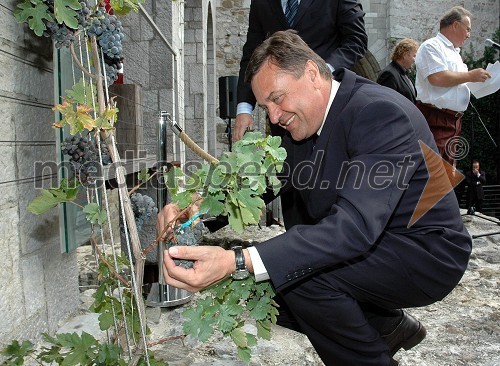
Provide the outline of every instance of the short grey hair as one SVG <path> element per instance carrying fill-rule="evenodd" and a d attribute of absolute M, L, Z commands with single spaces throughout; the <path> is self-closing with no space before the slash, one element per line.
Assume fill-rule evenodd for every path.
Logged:
<path fill-rule="evenodd" d="M 440 29 L 442 29 L 452 24 L 457 21 L 461 21 L 464 17 L 471 17 L 471 12 L 470 12 L 461 6 L 454 6 L 445 14 L 443 16 L 440 21 Z"/>

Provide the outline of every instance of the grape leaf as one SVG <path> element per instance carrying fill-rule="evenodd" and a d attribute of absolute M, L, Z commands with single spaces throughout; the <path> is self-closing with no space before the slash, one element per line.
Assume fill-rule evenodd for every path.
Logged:
<path fill-rule="evenodd" d="M 39 215 L 44 213 L 61 203 L 73 201 L 76 197 L 79 187 L 79 183 L 71 182 L 66 179 L 63 179 L 60 184 L 59 188 L 52 188 L 47 190 L 43 189 L 40 192 L 39 196 L 32 200 L 27 209 L 34 214 Z"/>
<path fill-rule="evenodd" d="M 228 201 L 227 200 L 225 206 L 228 214 L 228 218 L 229 224 L 234 231 L 238 233 L 242 233 L 244 229 L 243 221 L 241 215 L 240 211 L 238 206 L 235 205 Z"/>
<path fill-rule="evenodd" d="M 257 330 L 257 336 L 264 339 L 269 340 L 271 339 L 271 334 L 270 327 L 266 327 L 262 321 L 258 321 L 256 322 Z"/>
<path fill-rule="evenodd" d="M 89 107 L 93 107 L 93 103 L 97 98 L 97 91 L 95 87 L 92 83 L 86 82 L 82 77 L 77 83 L 73 85 L 71 89 L 65 90 L 66 94 L 66 100 L 72 103 L 74 103 L 88 106 Z"/>
<path fill-rule="evenodd" d="M 181 168 L 177 167 L 173 166 L 175 167 L 170 168 L 167 172 L 163 174 L 163 178 L 166 185 L 168 189 L 172 195 L 176 195 L 178 192 L 179 188 L 179 184 L 182 180 L 185 175 L 182 170 Z"/>
<path fill-rule="evenodd" d="M 138 177 L 139 181 L 143 183 L 147 182 L 150 178 L 151 176 L 149 173 L 149 172 L 148 168 L 144 168 L 138 173 Z"/>
<path fill-rule="evenodd" d="M 237 324 L 237 322 L 233 317 L 234 314 L 230 311 L 227 306 L 223 305 L 220 308 L 220 310 L 219 315 L 217 321 L 218 329 L 222 331 L 223 333 L 227 333 L 231 331 Z"/>
<path fill-rule="evenodd" d="M 131 11 L 137 12 L 139 8 L 139 4 L 143 3 L 146 0 L 110 0 L 110 4 L 116 15 L 122 15 L 122 16 L 127 14 Z"/>
<path fill-rule="evenodd" d="M 200 206 L 200 212 L 205 213 L 210 213 L 210 215 L 216 216 L 220 215 L 224 213 L 225 206 L 222 202 L 224 198 L 224 194 L 218 191 L 218 194 L 214 195 L 209 194 L 205 196 L 203 201 Z"/>
<path fill-rule="evenodd" d="M 93 224 L 97 223 L 101 225 L 105 223 L 107 220 L 107 214 L 106 210 L 101 210 L 101 209 L 98 203 L 93 202 L 88 204 L 83 208 L 83 212 L 87 214 L 86 216 L 87 220 L 91 222 Z"/>
<path fill-rule="evenodd" d="M 78 24 L 77 13 L 75 10 L 81 10 L 81 5 L 78 0 L 54 0 L 54 14 L 56 19 L 59 24 L 65 24 L 69 28 L 74 29 L 78 29 Z"/>
<path fill-rule="evenodd" d="M 41 0 L 24 0 L 24 2 L 18 4 L 17 8 L 14 12 L 14 16 L 19 23 L 27 22 L 30 29 L 32 29 L 36 35 L 40 37 L 46 29 L 46 27 L 43 21 L 43 19 L 53 23 L 53 17 L 46 11 L 50 8 Z"/>
<path fill-rule="evenodd" d="M 238 357 L 242 360 L 246 362 L 250 362 L 251 356 L 250 349 L 248 348 L 241 348 L 237 347 Z"/>
<path fill-rule="evenodd" d="M 248 347 L 247 338 L 244 331 L 240 328 L 233 329 L 230 333 L 231 338 L 237 346 L 241 348 L 245 348 Z"/>

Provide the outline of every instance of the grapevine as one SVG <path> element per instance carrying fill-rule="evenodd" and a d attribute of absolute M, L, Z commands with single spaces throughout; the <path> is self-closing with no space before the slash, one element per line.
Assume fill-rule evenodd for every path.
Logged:
<path fill-rule="evenodd" d="M 178 184 L 184 173 L 178 168 L 172 168 L 166 173 L 164 178 L 170 191 L 173 195 L 172 200 L 182 208 L 192 204 L 192 197 L 202 191 L 203 201 L 200 206 L 200 213 L 208 213 L 215 216 L 221 215 L 228 216 L 230 227 L 237 232 L 242 232 L 247 225 L 258 224 L 264 203 L 260 196 L 270 187 L 276 194 L 281 185 L 276 175 L 282 168 L 282 164 L 286 156 L 286 151 L 281 146 L 281 138 L 270 136 L 263 138 L 260 132 L 247 132 L 244 137 L 233 145 L 233 151 L 224 153 L 217 164 L 205 164 L 188 177 L 183 192 L 179 192 Z M 274 300 L 275 292 L 270 281 L 255 282 L 255 278 L 251 276 L 245 280 L 239 282 L 229 278 L 203 291 L 203 298 L 182 313 L 188 320 L 182 325 L 186 334 L 196 337 L 203 341 L 207 341 L 216 329 L 232 339 L 237 347 L 239 357 L 246 362 L 250 360 L 251 347 L 255 345 L 257 340 L 255 336 L 243 330 L 245 313 L 255 320 L 258 338 L 271 339 L 271 325 L 276 323 L 277 305 Z M 177 234 L 176 243 L 182 245 L 196 245 L 191 237 L 187 241 Z M 187 268 L 189 263 L 175 263 Z"/>

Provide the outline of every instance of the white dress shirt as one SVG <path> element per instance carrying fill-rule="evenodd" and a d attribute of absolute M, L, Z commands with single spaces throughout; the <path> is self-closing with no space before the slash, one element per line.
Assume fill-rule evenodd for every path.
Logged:
<path fill-rule="evenodd" d="M 466 111 L 470 98 L 470 92 L 465 83 L 450 87 L 440 87 L 431 85 L 427 76 L 443 71 L 464 72 L 468 71 L 467 65 L 462 60 L 460 53 L 460 48 L 455 48 L 452 43 L 442 34 L 438 32 L 437 36 L 430 39 L 422 43 L 417 52 L 415 61 L 416 69 L 416 81 L 415 85 L 417 92 L 417 99 L 424 103 L 431 104 L 439 108 L 444 108 L 459 112 Z"/>

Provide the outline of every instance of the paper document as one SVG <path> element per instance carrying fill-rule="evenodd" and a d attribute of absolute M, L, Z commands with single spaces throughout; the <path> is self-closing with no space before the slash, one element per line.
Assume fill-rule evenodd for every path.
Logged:
<path fill-rule="evenodd" d="M 476 98 L 480 98 L 493 93 L 500 89 L 500 62 L 498 60 L 493 64 L 488 64 L 486 70 L 491 74 L 491 78 L 488 79 L 484 82 L 470 82 L 466 83 L 466 84 L 471 92 Z"/>

